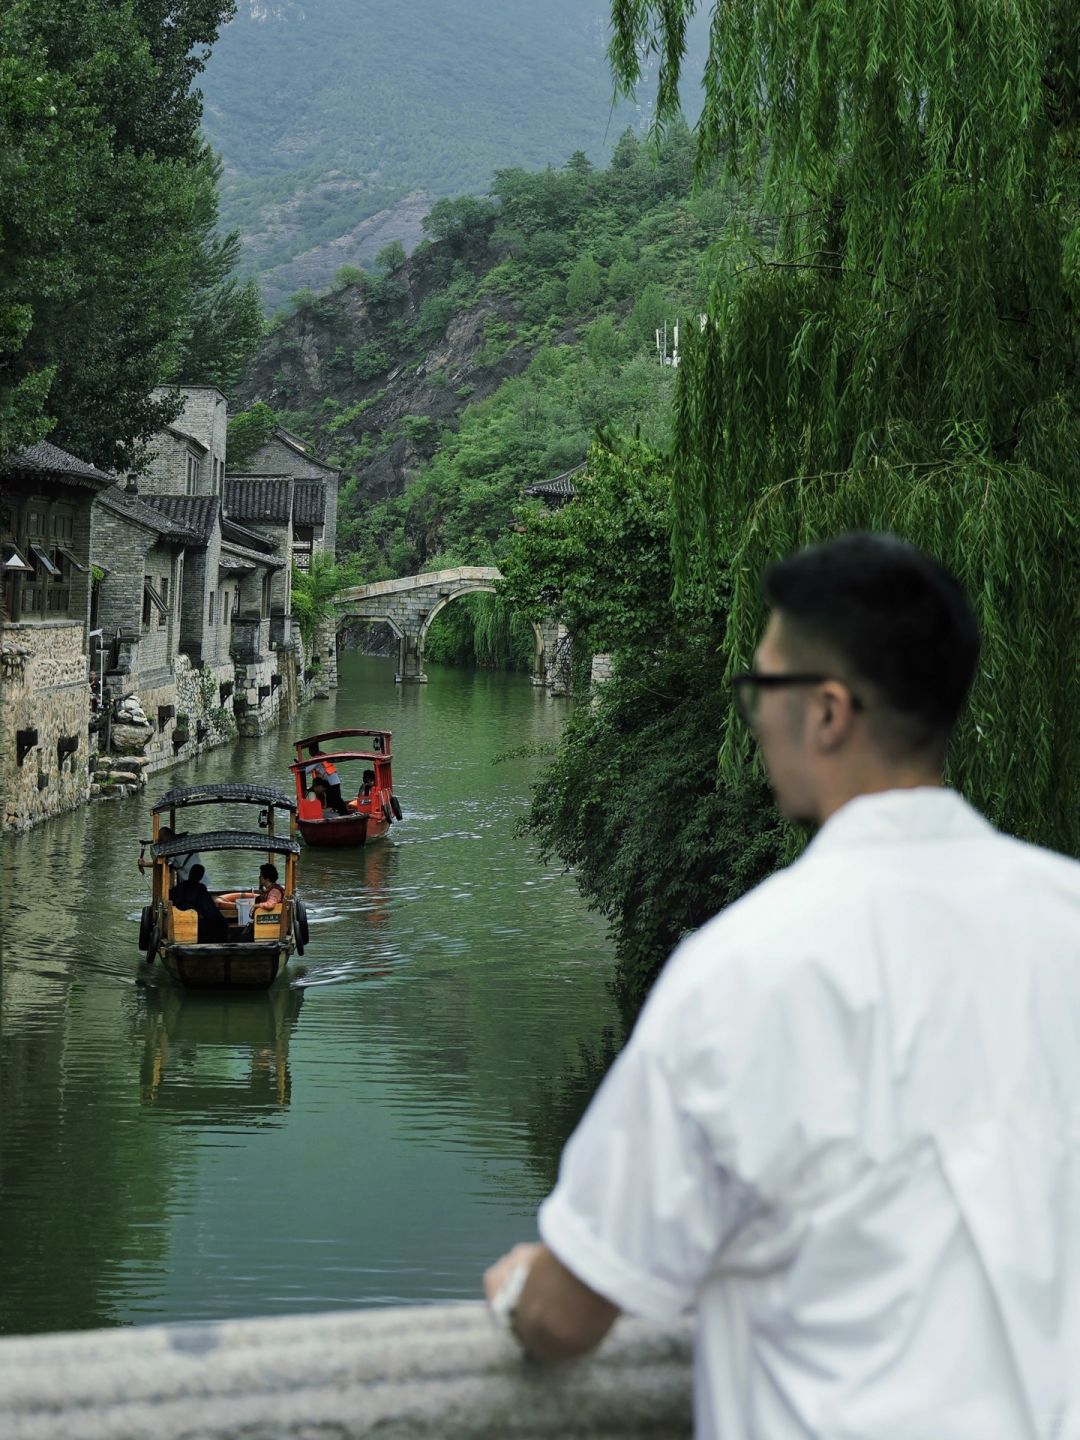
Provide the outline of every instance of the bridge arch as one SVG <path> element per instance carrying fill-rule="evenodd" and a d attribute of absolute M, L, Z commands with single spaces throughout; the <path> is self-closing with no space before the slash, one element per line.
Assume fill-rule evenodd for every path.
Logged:
<path fill-rule="evenodd" d="M 418 637 L 419 663 L 422 669 L 428 631 L 435 618 L 453 601 L 472 594 L 486 593 L 497 594 L 496 586 L 492 584 L 475 584 L 442 596 L 422 621 Z M 534 637 L 534 648 L 532 669 L 533 683 L 544 684 L 546 675 L 545 656 L 545 641 L 541 626 L 534 621 L 530 621 Z"/>
<path fill-rule="evenodd" d="M 425 573 L 353 587 L 341 593 L 335 601 L 337 625 L 348 619 L 360 619 L 372 623 L 388 623 L 398 637 L 398 665 L 396 679 L 403 683 L 425 683 L 427 678 L 423 668 L 424 645 L 431 622 L 451 601 L 472 593 L 496 593 L 496 582 L 503 578 L 498 568 L 475 566 Z M 553 677 L 557 674 L 556 655 L 561 628 L 553 621 L 533 622 L 535 641 L 533 671 L 533 684 L 551 686 Z"/>

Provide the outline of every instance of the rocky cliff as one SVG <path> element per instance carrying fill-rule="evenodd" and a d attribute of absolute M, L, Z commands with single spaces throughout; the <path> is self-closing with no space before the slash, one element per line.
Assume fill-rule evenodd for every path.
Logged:
<path fill-rule="evenodd" d="M 363 276 L 305 304 L 274 327 L 234 393 L 234 411 L 262 401 L 313 437 L 319 454 L 357 477 L 358 500 L 376 499 L 403 491 L 438 447 L 440 435 L 455 427 L 465 406 L 488 397 L 504 380 L 525 370 L 539 342 L 521 343 L 516 339 L 521 316 L 507 297 L 485 291 L 480 283 L 499 258 L 490 243 L 490 228 L 424 247 L 389 278 Z M 453 297 L 470 296 L 460 309 Z"/>

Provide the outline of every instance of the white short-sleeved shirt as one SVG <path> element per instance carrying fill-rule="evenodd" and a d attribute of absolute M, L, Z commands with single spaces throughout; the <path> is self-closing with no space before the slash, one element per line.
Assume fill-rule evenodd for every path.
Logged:
<path fill-rule="evenodd" d="M 564 1152 L 558 1185 L 540 1210 L 540 1235 L 569 1269 L 622 1309 L 661 1321 L 696 1308 L 695 1414 L 701 1440 L 1072 1440 L 1080 1435 L 1080 863 L 1002 836 L 951 791 L 928 788 L 858 797 L 830 818 L 798 863 L 771 878 L 683 943 L 657 983 L 634 1032 Z"/>

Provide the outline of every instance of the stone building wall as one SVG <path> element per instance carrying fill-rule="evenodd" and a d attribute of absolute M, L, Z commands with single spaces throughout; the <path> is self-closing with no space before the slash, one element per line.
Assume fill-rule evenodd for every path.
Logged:
<path fill-rule="evenodd" d="M 209 454 L 204 462 L 205 471 L 201 477 L 200 493 L 222 493 L 220 484 L 214 485 L 214 471 L 210 461 L 217 461 L 219 481 L 225 467 L 227 428 L 227 401 L 223 393 L 214 386 L 180 386 L 184 401 L 183 411 L 174 423 L 182 430 L 192 435 L 209 449 Z"/>
<path fill-rule="evenodd" d="M 282 697 L 277 655 L 272 652 L 246 662 L 236 661 L 234 708 L 239 734 L 243 736 L 260 736 L 275 728 L 278 724 Z"/>
<path fill-rule="evenodd" d="M 158 593 L 162 595 L 162 582 L 167 581 L 164 597 L 168 606 L 168 614 L 163 617 L 153 604 L 149 605 L 148 623 L 142 623 L 147 608 L 142 602 L 142 591 L 140 587 L 140 610 L 139 621 L 141 637 L 138 652 L 138 673 L 170 666 L 177 651 L 179 639 L 179 608 L 177 603 L 176 582 L 177 562 L 173 547 L 159 540 L 147 553 L 143 563 L 144 573 Z"/>
<path fill-rule="evenodd" d="M 293 529 L 291 521 L 275 522 L 264 520 L 250 520 L 245 518 L 242 523 L 245 527 L 273 544 L 276 554 L 274 558 L 291 559 L 293 547 Z M 272 572 L 271 589 L 271 610 L 278 614 L 291 614 L 291 565 L 287 564 Z M 242 596 L 242 604 L 246 609 L 255 603 L 250 597 L 253 591 Z M 263 571 L 251 578 L 258 587 L 260 597 Z"/>
<path fill-rule="evenodd" d="M 191 449 L 183 439 L 165 430 L 155 436 L 150 453 L 142 468 L 141 481 L 145 493 L 156 495 L 187 495 L 187 462 Z M 200 466 L 205 467 L 208 463 L 208 458 L 199 454 Z"/>
<path fill-rule="evenodd" d="M 143 600 L 144 561 L 149 547 L 155 544 L 154 537 L 147 531 L 103 506 L 98 506 L 94 514 L 92 561 L 106 572 L 99 586 L 98 601 L 98 615 L 109 631 L 120 628 L 131 635 L 140 632 Z"/>
<path fill-rule="evenodd" d="M 182 411 L 172 423 L 179 430 L 191 436 L 207 448 L 205 453 L 199 452 L 200 469 L 197 494 L 221 494 L 224 473 L 227 425 L 227 407 L 225 397 L 215 386 L 180 387 L 158 387 L 153 394 L 158 399 L 180 393 L 184 403 Z M 166 430 L 155 437 L 151 457 L 144 467 L 147 492 L 162 495 L 182 495 L 187 493 L 187 458 L 192 449 L 182 438 Z"/>
<path fill-rule="evenodd" d="M 312 457 L 306 457 L 275 436 L 255 454 L 247 468 L 252 474 L 289 476 L 295 479 L 316 480 L 325 483 L 325 509 L 321 540 L 316 526 L 316 544 L 333 555 L 336 548 L 336 529 L 339 474 Z"/>
<path fill-rule="evenodd" d="M 88 662 L 84 649 L 85 626 L 80 619 L 31 624 L 5 623 L 0 651 L 0 771 L 2 775 L 3 829 L 21 830 L 83 804 L 89 793 L 89 731 L 90 695 Z M 18 732 L 36 732 L 36 742 L 18 763 Z M 59 754 L 59 742 L 75 745 L 69 754 Z"/>

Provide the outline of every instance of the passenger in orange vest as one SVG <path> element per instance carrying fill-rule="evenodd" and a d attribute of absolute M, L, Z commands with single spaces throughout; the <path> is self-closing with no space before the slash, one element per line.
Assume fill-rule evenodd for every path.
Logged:
<path fill-rule="evenodd" d="M 347 807 L 342 797 L 340 776 L 332 762 L 326 759 L 321 758 L 308 764 L 305 768 L 310 782 L 314 776 L 321 776 L 326 782 L 329 788 L 329 806 L 337 813 L 347 813 Z M 321 751 L 317 741 L 311 746 L 310 755 L 321 757 Z"/>

